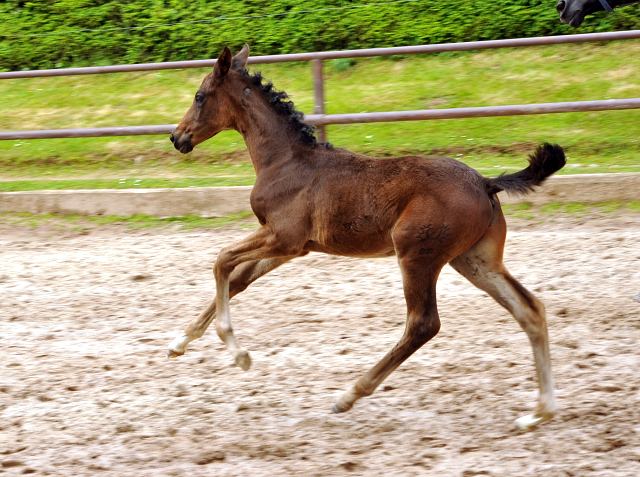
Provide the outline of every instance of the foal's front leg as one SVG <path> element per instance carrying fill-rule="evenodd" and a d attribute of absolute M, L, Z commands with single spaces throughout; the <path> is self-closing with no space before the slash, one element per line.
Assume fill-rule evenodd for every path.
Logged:
<path fill-rule="evenodd" d="M 283 264 L 289 261 L 292 257 L 280 257 L 268 259 L 258 260 L 246 262 L 235 268 L 230 277 L 229 293 L 230 298 L 245 290 L 249 285 L 259 278 Z M 203 336 L 209 326 L 216 316 L 217 297 L 214 297 L 210 304 L 200 315 L 193 319 L 181 334 L 179 335 L 170 343 L 168 351 L 168 357 L 173 358 L 183 355 L 185 353 L 187 345 L 192 341 Z"/>
<path fill-rule="evenodd" d="M 286 244 L 278 243 L 277 238 L 269 226 L 263 226 L 261 229 L 234 245 L 223 249 L 220 253 L 214 267 L 214 274 L 216 282 L 217 300 L 216 307 L 217 311 L 216 330 L 218 335 L 226 345 L 236 363 L 244 370 L 248 370 L 251 364 L 251 360 L 247 351 L 239 346 L 234 334 L 231 321 L 229 305 L 230 293 L 230 277 L 235 268 L 243 262 L 273 258 L 277 258 L 289 260 L 302 254 L 302 248 L 290 243 Z"/>

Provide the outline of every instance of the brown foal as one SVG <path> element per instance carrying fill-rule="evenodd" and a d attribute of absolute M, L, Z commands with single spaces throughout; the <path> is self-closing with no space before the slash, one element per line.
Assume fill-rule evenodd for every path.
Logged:
<path fill-rule="evenodd" d="M 169 345 L 169 357 L 182 356 L 189 342 L 200 337 L 215 318 L 217 332 L 240 367 L 247 371 L 251 364 L 249 353 L 238 344 L 231 323 L 229 299 L 247 288 L 255 280 L 292 259 L 314 252 L 356 257 L 397 257 L 402 273 L 407 312 L 405 333 L 394 348 L 333 405 L 333 412 L 347 412 L 359 398 L 370 395 L 392 371 L 440 331 L 436 300 L 436 282 L 442 268 L 448 263 L 472 283 L 492 296 L 513 315 L 528 335 L 533 348 L 540 389 L 539 405 L 534 413 L 516 420 L 518 427 L 528 429 L 553 417 L 556 412 L 544 305 L 509 274 L 502 261 L 507 226 L 496 193 L 503 190 L 513 193 L 527 193 L 566 164 L 561 147 L 544 144 L 530 156 L 529 167 L 517 173 L 488 179 L 466 165 L 451 158 L 413 157 L 375 159 L 316 142 L 312 127 L 305 124 L 284 92 L 275 91 L 271 83 L 263 84 L 260 74 L 249 75 L 245 68 L 250 50 L 247 45 L 234 57 L 225 47 L 212 72 L 204 78 L 192 105 L 170 137 L 177 150 L 184 153 L 223 130 L 236 129 L 246 142 L 257 176 L 250 203 L 262 227 L 234 245 L 221 249 L 214 267 L 217 294 L 209 306 Z"/>

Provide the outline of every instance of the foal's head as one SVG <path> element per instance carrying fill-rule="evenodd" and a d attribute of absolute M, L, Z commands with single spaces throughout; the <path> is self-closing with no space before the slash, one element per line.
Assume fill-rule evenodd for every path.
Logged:
<path fill-rule="evenodd" d="M 247 44 L 234 58 L 226 46 L 218 59 L 212 72 L 205 77 L 196 94 L 193 103 L 170 137 L 176 149 L 183 153 L 188 153 L 197 145 L 212 137 L 221 131 L 233 128 L 235 124 L 235 118 L 234 111 L 237 106 L 234 102 L 236 98 L 242 97 L 243 91 L 243 73 L 249 54 L 249 48 Z"/>
<path fill-rule="evenodd" d="M 297 111 L 285 92 L 275 90 L 271 81 L 263 84 L 260 72 L 249 75 L 245 67 L 249 56 L 249 46 L 245 45 L 241 51 L 233 58 L 230 49 L 225 47 L 212 72 L 206 76 L 196 94 L 191 107 L 173 132 L 170 138 L 176 149 L 183 153 L 188 153 L 196 146 L 224 130 L 231 129 L 239 130 L 243 133 L 242 126 L 249 127 L 246 121 L 247 111 L 252 110 L 252 121 L 272 126 L 271 133 L 274 137 L 284 138 L 286 130 L 295 137 L 298 143 L 308 147 L 313 147 L 317 145 L 313 126 L 303 123 L 303 113 Z M 325 147 L 330 148 L 328 142 Z"/>
<path fill-rule="evenodd" d="M 556 7 L 561 21 L 562 22 L 576 28 L 582 24 L 586 16 L 596 12 L 605 10 L 603 3 L 599 0 L 559 0 Z M 606 0 L 606 3 L 612 8 L 624 4 L 633 3 L 632 1 L 616 0 Z"/>

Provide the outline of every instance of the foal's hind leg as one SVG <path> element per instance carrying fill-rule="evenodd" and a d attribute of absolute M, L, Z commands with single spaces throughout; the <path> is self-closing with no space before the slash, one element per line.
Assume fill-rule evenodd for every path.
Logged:
<path fill-rule="evenodd" d="M 400 340 L 388 354 L 362 377 L 358 379 L 354 387 L 342 395 L 332 408 L 332 413 L 339 413 L 349 411 L 356 401 L 363 397 L 371 395 L 376 388 L 401 364 L 423 345 L 437 334 L 440 328 L 440 322 L 437 310 L 435 292 L 438 275 L 444 263 L 440 264 L 429 263 L 424 260 L 414 260 L 410 259 L 400 260 L 402 270 L 405 296 L 408 309 L 406 327 L 404 333 Z"/>
<path fill-rule="evenodd" d="M 245 290 L 249 285 L 259 278 L 283 264 L 291 260 L 294 257 L 283 257 L 281 258 L 276 258 L 252 261 L 244 263 L 236 268 L 231 275 L 229 281 L 229 294 L 230 298 Z M 173 340 L 169 346 L 168 352 L 168 356 L 172 358 L 183 355 L 186 350 L 187 345 L 192 341 L 203 336 L 206 330 L 210 325 L 216 316 L 216 304 L 217 298 L 214 298 L 209 305 L 199 316 L 192 320 L 182 333 Z"/>
<path fill-rule="evenodd" d="M 356 384 L 333 405 L 332 412 L 336 413 L 348 411 L 359 398 L 369 395 L 403 362 L 439 332 L 440 324 L 436 302 L 436 284 L 440 271 L 450 258 L 451 248 L 456 247 L 455 235 L 445 221 L 446 217 L 438 217 L 432 212 L 431 223 L 425 226 L 425 211 L 434 209 L 429 202 L 417 201 L 407 207 L 394 229 L 392 238 L 402 273 L 405 298 L 407 306 L 407 320 L 404 333 L 400 340 L 386 356 L 363 376 L 357 380 Z"/>
<path fill-rule="evenodd" d="M 548 337 L 544 305 L 510 275 L 502 262 L 502 254 L 506 229 L 503 216 L 500 211 L 495 222 L 474 246 L 450 262 L 451 266 L 468 279 L 476 286 L 489 294 L 512 314 L 526 333 L 532 345 L 540 389 L 539 405 L 533 414 L 524 416 L 516 420 L 516 426 L 522 429 L 529 429 L 552 418 L 556 413 L 554 393 L 554 384 L 551 369 Z"/>

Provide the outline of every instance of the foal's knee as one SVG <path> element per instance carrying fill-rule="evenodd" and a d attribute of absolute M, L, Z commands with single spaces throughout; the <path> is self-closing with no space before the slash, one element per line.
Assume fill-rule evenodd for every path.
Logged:
<path fill-rule="evenodd" d="M 216 330 L 217 334 L 221 340 L 225 341 L 227 336 L 233 334 L 233 329 L 230 323 L 223 323 L 218 320 L 216 322 Z"/>
<path fill-rule="evenodd" d="M 233 258 L 233 254 L 227 249 L 222 249 L 219 253 L 214 266 L 213 272 L 215 277 L 218 277 L 224 275 L 228 276 L 233 271 L 234 267 L 231 262 Z"/>

